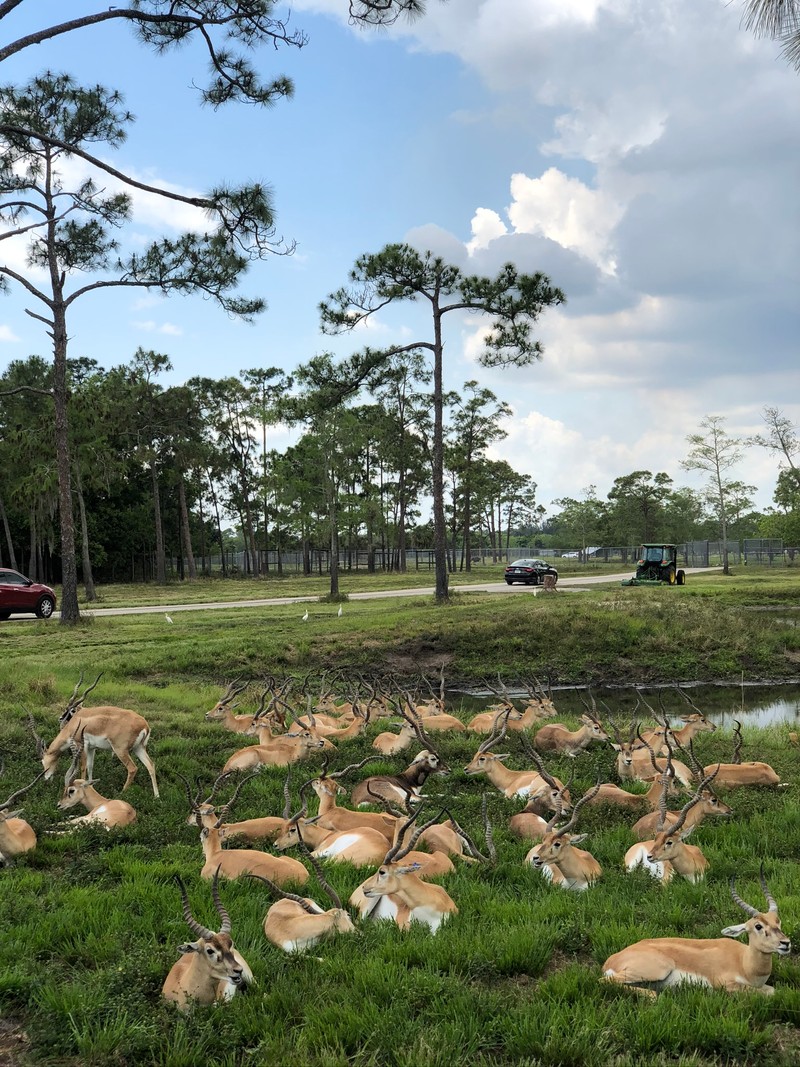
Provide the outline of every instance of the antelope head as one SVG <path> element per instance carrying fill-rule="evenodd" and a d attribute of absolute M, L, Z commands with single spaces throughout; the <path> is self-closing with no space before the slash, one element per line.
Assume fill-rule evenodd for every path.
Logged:
<path fill-rule="evenodd" d="M 727 927 L 721 931 L 724 936 L 735 938 L 746 932 L 748 933 L 750 946 L 760 952 L 767 954 L 789 955 L 791 948 L 791 941 L 783 933 L 778 913 L 778 905 L 770 893 L 764 875 L 762 866 L 760 873 L 760 883 L 769 908 L 767 912 L 760 912 L 738 896 L 735 890 L 735 879 L 731 877 L 730 890 L 733 900 L 749 917 L 747 922 Z"/>
<path fill-rule="evenodd" d="M 218 890 L 218 881 L 219 869 L 217 869 L 212 884 L 212 896 L 221 924 L 218 933 L 203 926 L 193 918 L 185 886 L 180 878 L 177 879 L 181 894 L 184 919 L 197 940 L 183 943 L 177 949 L 182 954 L 197 953 L 210 979 L 217 981 L 227 980 L 237 988 L 246 984 L 244 968 L 234 954 L 235 946 L 230 936 L 231 924 L 230 918 L 221 901 Z"/>

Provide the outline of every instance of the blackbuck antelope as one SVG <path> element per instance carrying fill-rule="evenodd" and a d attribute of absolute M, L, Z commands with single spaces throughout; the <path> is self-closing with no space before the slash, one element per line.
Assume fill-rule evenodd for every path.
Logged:
<path fill-rule="evenodd" d="M 410 747 L 416 735 L 413 725 L 404 721 L 400 726 L 399 732 L 383 731 L 373 739 L 372 748 L 384 755 L 394 755 Z"/>
<path fill-rule="evenodd" d="M 609 720 L 614 731 L 617 740 L 611 744 L 617 753 L 616 766 L 617 773 L 621 781 L 639 780 L 649 782 L 655 770 L 658 774 L 663 774 L 666 767 L 665 759 L 659 758 L 653 764 L 653 759 L 640 732 L 640 724 L 635 721 L 631 722 L 629 738 L 625 741 L 613 720 Z M 688 788 L 694 783 L 694 775 L 690 768 L 680 760 L 672 759 L 671 766 L 675 778 Z"/>
<path fill-rule="evenodd" d="M 765 995 L 772 995 L 775 989 L 767 983 L 771 974 L 773 955 L 786 956 L 791 952 L 791 943 L 782 931 L 776 902 L 770 893 L 762 871 L 759 879 L 768 905 L 768 912 L 760 912 L 738 896 L 732 878 L 730 889 L 733 900 L 749 917 L 747 922 L 722 929 L 723 939 L 693 939 L 674 937 L 655 938 L 639 941 L 612 955 L 603 965 L 603 978 L 608 981 L 631 986 L 652 996 L 663 989 L 684 983 L 720 988 L 732 992 L 753 989 Z M 737 938 L 744 933 L 748 935 L 747 945 L 724 939 Z"/>
<path fill-rule="evenodd" d="M 333 745 L 325 739 L 316 736 L 307 730 L 296 733 L 273 735 L 269 726 L 262 721 L 259 727 L 259 743 L 237 750 L 225 763 L 222 773 L 240 772 L 260 769 L 263 766 L 286 766 L 301 761 L 326 748 L 333 749 Z"/>
<path fill-rule="evenodd" d="M 558 752 L 573 758 L 589 746 L 592 742 L 609 740 L 609 736 L 596 716 L 596 705 L 592 697 L 592 708 L 585 704 L 587 711 L 581 718 L 581 726 L 575 731 L 571 731 L 562 723 L 549 723 L 541 727 L 536 733 L 533 743 L 540 752 Z"/>
<path fill-rule="evenodd" d="M 81 771 L 83 779 L 93 779 L 94 753 L 99 749 L 111 749 L 127 770 L 127 777 L 122 789 L 127 790 L 137 774 L 137 768 L 131 756 L 136 756 L 149 772 L 155 798 L 159 797 L 155 768 L 146 748 L 150 738 L 150 726 L 142 716 L 130 710 L 112 706 L 99 706 L 86 709 L 82 706 L 89 693 L 97 686 L 102 674 L 79 697 L 78 692 L 83 680 L 82 673 L 66 708 L 59 718 L 60 731 L 48 747 L 37 733 L 32 717 L 27 716 L 37 747 L 37 753 L 42 762 L 47 781 L 53 776 L 60 755 L 69 751 L 71 740 L 78 730 L 82 732 L 84 750 Z"/>
<path fill-rule="evenodd" d="M 286 829 L 275 841 L 275 848 L 282 851 L 305 844 L 311 851 L 311 855 L 319 859 L 326 858 L 336 862 L 348 861 L 355 866 L 374 866 L 380 863 L 386 852 L 387 839 L 381 831 L 367 826 L 356 827 L 345 830 L 334 830 L 318 825 L 318 817 L 306 818 L 306 806 L 304 802 L 301 811 L 290 819 Z"/>
<path fill-rule="evenodd" d="M 398 831 L 398 841 L 386 854 L 378 871 L 358 887 L 351 897 L 350 902 L 364 918 L 375 919 L 390 918 L 402 929 L 408 929 L 413 921 L 424 923 L 434 934 L 451 915 L 458 913 L 458 908 L 447 892 L 440 886 L 423 881 L 420 862 L 402 863 L 419 853 L 413 853 L 414 846 L 426 827 L 418 828 L 404 846 L 405 832 L 416 817 L 416 813 Z M 432 825 L 438 816 L 425 825 Z"/>
<path fill-rule="evenodd" d="M 312 899 L 287 892 L 268 879 L 258 875 L 250 876 L 265 882 L 273 892 L 281 898 L 268 908 L 263 925 L 266 938 L 285 953 L 300 953 L 315 946 L 321 941 L 336 935 L 355 933 L 355 926 L 336 893 L 318 870 L 318 879 L 333 904 L 333 908 L 325 910 Z"/>
<path fill-rule="evenodd" d="M 577 848 L 577 844 L 583 841 L 589 835 L 569 833 L 575 827 L 580 809 L 589 802 L 600 783 L 575 803 L 570 820 L 564 826 L 556 827 L 561 813 L 556 813 L 549 822 L 541 842 L 533 847 L 526 857 L 526 862 L 531 864 L 555 885 L 563 889 L 575 891 L 585 891 L 602 875 L 602 868 L 595 858 L 587 851 Z"/>
<path fill-rule="evenodd" d="M 0 804 L 0 865 L 10 864 L 19 856 L 34 849 L 37 843 L 36 833 L 27 821 L 19 817 L 22 810 L 10 811 L 11 805 L 31 789 L 43 776 L 46 772 L 42 771 L 27 785 L 13 792 L 4 803 Z"/>
<path fill-rule="evenodd" d="M 706 787 L 698 790 L 699 800 L 690 806 L 686 815 L 684 825 L 688 827 L 697 825 L 707 817 L 729 817 L 732 813 L 732 808 L 720 801 L 712 789 Z M 658 810 L 649 813 L 638 820 L 632 827 L 632 832 L 637 839 L 641 841 L 652 839 L 662 824 L 660 796 L 656 806 Z M 701 782 L 705 773 L 694 755 L 692 740 L 688 741 L 688 754 L 693 768 Z M 673 822 L 679 818 L 679 813 L 667 811 L 666 820 Z M 668 738 L 666 745 L 671 760 L 671 746 Z M 668 759 L 668 766 L 672 765 Z"/>
<path fill-rule="evenodd" d="M 370 827 L 380 832 L 389 844 L 394 839 L 397 817 L 388 813 L 378 813 L 339 807 L 337 803 L 337 795 L 347 792 L 337 781 L 351 771 L 359 769 L 372 758 L 368 757 L 359 763 L 346 767 L 340 771 L 327 773 L 327 763 L 319 776 L 301 786 L 301 795 L 309 784 L 319 799 L 317 822 L 319 826 L 333 830 L 350 830 L 362 827 Z M 374 799 L 380 803 L 383 798 L 376 794 Z"/>
<path fill-rule="evenodd" d="M 466 774 L 473 775 L 485 774 L 488 780 L 506 797 L 524 797 L 535 798 L 548 794 L 552 787 L 543 775 L 539 764 L 536 770 L 513 771 L 505 767 L 503 761 L 510 757 L 510 753 L 497 754 L 489 751 L 503 739 L 506 724 L 504 723 L 499 733 L 494 734 L 482 743 L 472 760 L 464 769 Z M 563 799 L 565 808 L 569 805 L 569 795 L 565 793 Z M 557 790 L 562 788 L 562 783 L 556 779 L 552 779 L 557 785 Z M 531 756 L 537 761 L 537 757 L 531 751 Z"/>
<path fill-rule="evenodd" d="M 788 784 L 781 782 L 779 774 L 768 764 L 763 762 L 741 762 L 741 751 L 743 744 L 740 721 L 734 720 L 734 750 L 731 763 L 712 764 L 705 768 L 706 773 L 718 766 L 716 784 L 718 788 L 730 789 L 749 786 L 763 786 L 775 788 L 786 788 Z"/>
<path fill-rule="evenodd" d="M 686 843 L 686 840 L 696 827 L 697 821 L 686 826 L 688 814 L 701 800 L 703 792 L 714 777 L 713 772 L 702 780 L 697 791 L 683 807 L 674 821 L 667 821 L 666 791 L 663 792 L 655 838 L 638 843 L 627 850 L 624 860 L 626 869 L 630 871 L 641 865 L 654 877 L 666 883 L 672 880 L 674 873 L 694 883 L 703 880 L 709 864 L 699 847 Z"/>
<path fill-rule="evenodd" d="M 221 809 L 216 821 L 210 825 L 203 825 L 203 817 L 194 809 L 192 813 L 200 828 L 201 842 L 205 859 L 200 876 L 206 879 L 213 878 L 216 872 L 228 879 L 238 878 L 245 874 L 259 874 L 281 885 L 292 882 L 303 885 L 309 877 L 308 871 L 301 862 L 290 857 L 276 857 L 265 852 L 252 849 L 223 849 L 220 830 L 227 811 L 236 799 L 238 789 L 229 802 Z M 225 776 L 221 775 L 218 782 Z"/>
<path fill-rule="evenodd" d="M 383 775 L 371 776 L 356 785 L 351 792 L 351 802 L 357 806 L 365 806 L 376 801 L 376 797 L 382 797 L 407 811 L 407 802 L 417 802 L 421 789 L 431 774 L 448 774 L 448 769 L 436 752 L 426 749 L 419 753 L 405 770 L 396 775 Z"/>
<path fill-rule="evenodd" d="M 70 830 L 85 825 L 104 825 L 108 831 L 113 827 L 121 827 L 133 824 L 137 819 L 137 813 L 129 803 L 120 799 L 110 799 L 103 796 L 97 791 L 92 779 L 82 779 L 77 777 L 83 751 L 82 733 L 72 740 L 73 761 L 65 776 L 64 790 L 58 804 L 59 809 L 67 810 L 79 804 L 83 805 L 87 810 L 87 814 L 70 819 L 67 825 Z"/>
<path fill-rule="evenodd" d="M 222 774 L 214 781 L 209 796 L 201 801 L 199 787 L 197 794 L 193 797 L 189 783 L 182 774 L 176 773 L 184 784 L 189 802 L 191 812 L 187 819 L 188 825 L 196 825 L 200 827 L 217 828 L 220 840 L 226 842 L 234 839 L 238 839 L 248 844 L 263 842 L 271 842 L 286 829 L 289 820 L 291 800 L 289 785 L 291 768 L 288 768 L 284 790 L 286 799 L 282 816 L 257 817 L 236 822 L 226 822 L 228 816 L 244 785 L 258 775 L 255 773 L 241 779 L 230 799 L 223 805 L 219 807 L 213 803 L 217 788 L 230 775 Z"/>
<path fill-rule="evenodd" d="M 236 698 L 246 691 L 249 683 L 239 684 L 240 679 L 235 679 L 228 687 L 226 691 L 214 707 L 206 713 L 205 718 L 209 721 L 221 721 L 225 729 L 233 732 L 244 733 L 251 725 L 255 715 L 235 715 L 234 710 L 239 704 L 233 702 Z"/>
<path fill-rule="evenodd" d="M 247 963 L 235 947 L 230 935 L 231 920 L 220 899 L 218 889 L 218 877 L 212 880 L 212 896 L 220 921 L 220 930 L 216 932 L 201 925 L 192 916 L 187 893 L 182 881 L 178 880 L 183 906 L 184 919 L 197 940 L 179 945 L 181 958 L 175 963 L 167 976 L 162 989 L 164 999 L 175 1002 L 180 1010 L 187 1011 L 195 1004 L 207 1005 L 220 1001 L 228 1001 L 240 990 L 253 982 L 253 975 Z"/>

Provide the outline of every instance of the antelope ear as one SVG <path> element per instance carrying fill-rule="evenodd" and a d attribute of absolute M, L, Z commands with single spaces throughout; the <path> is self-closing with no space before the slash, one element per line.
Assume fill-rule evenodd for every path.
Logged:
<path fill-rule="evenodd" d="M 746 931 L 747 926 L 746 922 L 741 924 L 727 927 L 721 931 L 723 936 L 735 938 L 739 936 Z"/>
<path fill-rule="evenodd" d="M 694 830 L 697 824 L 693 824 L 687 828 L 683 829 L 680 833 L 681 840 L 684 840 L 690 836 Z"/>
<path fill-rule="evenodd" d="M 611 742 L 611 747 L 616 751 L 621 751 L 621 745 L 617 743 Z"/>
<path fill-rule="evenodd" d="M 503 753 L 501 754 L 496 754 L 495 758 L 499 761 L 505 761 L 510 757 L 511 753 Z"/>
<path fill-rule="evenodd" d="M 422 865 L 418 861 L 411 864 L 398 868 L 396 873 L 401 874 L 413 873 L 420 869 Z"/>
<path fill-rule="evenodd" d="M 187 942 L 179 945 L 178 950 L 181 954 L 185 954 L 202 951 L 200 942 Z"/>
<path fill-rule="evenodd" d="M 588 833 L 584 833 L 574 836 L 570 836 L 570 844 L 574 845 L 582 842 L 588 837 Z"/>
<path fill-rule="evenodd" d="M 336 792 L 339 794 L 346 794 L 347 790 L 342 786 L 337 784 L 336 788 Z"/>

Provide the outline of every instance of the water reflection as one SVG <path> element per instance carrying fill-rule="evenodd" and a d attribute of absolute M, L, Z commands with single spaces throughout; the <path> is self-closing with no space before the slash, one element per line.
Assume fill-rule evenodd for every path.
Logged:
<path fill-rule="evenodd" d="M 712 721 L 721 728 L 732 729 L 734 719 L 741 721 L 744 728 L 788 723 L 794 726 L 800 725 L 800 685 L 784 686 L 718 686 L 698 685 L 687 687 L 684 691 L 694 704 Z M 593 692 L 600 718 L 609 708 L 612 715 L 627 722 L 633 717 L 637 702 L 636 690 L 628 688 L 597 687 Z M 641 695 L 659 715 L 666 713 L 672 721 L 693 709 L 674 687 L 641 689 Z M 589 699 L 585 690 L 555 688 L 552 695 L 561 716 L 578 715 L 584 712 Z M 457 709 L 461 706 L 462 714 L 476 714 L 498 699 L 494 694 L 450 692 L 448 701 Z M 646 720 L 650 718 L 650 712 L 640 704 L 635 716 Z M 513 699 L 522 699 L 527 693 L 510 689 L 507 694 Z"/>

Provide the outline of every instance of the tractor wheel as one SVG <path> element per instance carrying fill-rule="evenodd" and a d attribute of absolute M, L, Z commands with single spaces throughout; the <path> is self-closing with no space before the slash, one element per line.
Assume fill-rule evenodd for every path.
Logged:
<path fill-rule="evenodd" d="M 670 568 L 668 572 L 667 580 L 669 585 L 676 585 L 676 573 L 674 568 Z"/>
<path fill-rule="evenodd" d="M 685 572 L 682 570 L 678 570 L 676 577 L 677 584 L 681 586 L 685 585 L 686 578 L 685 577 Z"/>

